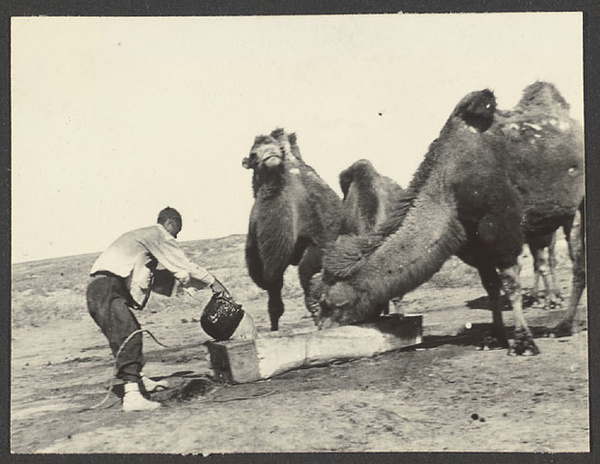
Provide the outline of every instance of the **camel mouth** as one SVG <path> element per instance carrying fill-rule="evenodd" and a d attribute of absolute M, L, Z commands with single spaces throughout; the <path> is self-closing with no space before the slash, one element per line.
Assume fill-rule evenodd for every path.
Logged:
<path fill-rule="evenodd" d="M 336 328 L 342 326 L 342 324 L 329 317 L 320 317 L 318 320 L 317 327 L 318 325 L 318 330 L 324 330 Z"/>
<path fill-rule="evenodd" d="M 276 167 L 282 164 L 283 163 L 283 159 L 280 155 L 274 154 L 266 157 L 261 161 L 261 165 L 270 168 Z"/>
<path fill-rule="evenodd" d="M 335 328 L 350 324 L 353 318 L 351 312 L 349 312 L 349 303 L 345 302 L 340 306 L 337 305 L 333 306 L 325 300 L 323 298 L 320 302 L 320 308 L 317 319 L 318 330 L 322 330 Z"/>

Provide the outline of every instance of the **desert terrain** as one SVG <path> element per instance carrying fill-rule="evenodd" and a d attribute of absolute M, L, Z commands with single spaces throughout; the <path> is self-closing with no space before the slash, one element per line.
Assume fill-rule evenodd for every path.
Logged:
<path fill-rule="evenodd" d="M 88 273 L 97 253 L 12 265 L 12 304 L 10 420 L 12 453 L 153 453 L 188 454 L 302 452 L 404 452 L 408 451 L 589 452 L 588 336 L 586 329 L 566 338 L 545 338 L 542 333 L 560 319 L 562 308 L 547 310 L 540 305 L 527 306 L 525 313 L 542 354 L 534 357 L 512 357 L 504 350 L 480 351 L 478 345 L 491 318 L 476 271 L 453 258 L 427 283 L 405 296 L 402 302 L 406 314 L 423 314 L 423 345 L 367 358 L 288 372 L 270 379 L 236 386 L 215 382 L 204 343 L 208 340 L 198 321 L 210 292 L 201 292 L 192 298 L 182 292 L 170 298 L 154 295 L 138 319 L 166 348 L 144 335 L 147 376 L 168 379 L 173 389 L 153 395 L 164 407 L 151 413 L 122 413 L 118 398 L 107 391 L 113 372 L 113 360 L 105 339 L 86 311 L 85 298 Z M 244 235 L 236 235 L 219 239 L 183 243 L 183 248 L 195 261 L 216 275 L 257 322 L 260 337 L 276 336 L 268 331 L 267 295 L 250 281 L 244 265 Z M 303 302 L 295 267 L 287 270 L 283 296 L 286 307 L 277 337 L 314 327 Z M 570 286 L 570 265 L 563 237 L 558 240 L 558 275 L 566 304 Z M 533 281 L 531 257 L 523 253 L 523 290 L 528 293 Z M 514 322 L 511 310 L 504 311 L 505 323 L 511 335 Z M 102 408 L 85 410 L 108 397 Z M 580 303 L 585 327 L 585 294 Z"/>

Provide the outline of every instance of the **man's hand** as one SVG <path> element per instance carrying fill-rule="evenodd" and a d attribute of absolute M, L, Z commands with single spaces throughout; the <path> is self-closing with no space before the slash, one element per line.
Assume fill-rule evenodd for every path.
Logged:
<path fill-rule="evenodd" d="M 198 291 L 196 288 L 192 287 L 183 287 L 183 289 L 190 297 L 194 297 L 194 296 Z"/>
<path fill-rule="evenodd" d="M 213 276 L 214 278 L 214 282 L 210 286 L 213 293 L 222 293 L 226 296 L 231 298 L 231 295 L 219 280 Z"/>
<path fill-rule="evenodd" d="M 212 291 L 215 293 L 222 293 L 226 294 L 228 293 L 227 291 L 221 283 L 216 280 L 215 281 L 211 286 L 210 285 Z"/>

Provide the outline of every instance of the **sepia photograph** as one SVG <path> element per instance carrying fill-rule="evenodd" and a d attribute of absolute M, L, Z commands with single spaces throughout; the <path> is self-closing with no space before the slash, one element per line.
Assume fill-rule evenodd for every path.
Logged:
<path fill-rule="evenodd" d="M 584 92 L 584 15 L 582 11 L 530 12 L 168 16 L 12 16 L 10 20 L 11 213 L 10 262 L 10 451 L 12 455 L 127 454 L 223 455 L 267 453 L 589 453 L 591 449 L 586 243 Z"/>

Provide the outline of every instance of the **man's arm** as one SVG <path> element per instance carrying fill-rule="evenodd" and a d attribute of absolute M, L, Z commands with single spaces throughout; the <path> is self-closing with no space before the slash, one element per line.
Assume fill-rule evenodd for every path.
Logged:
<path fill-rule="evenodd" d="M 198 281 L 205 286 L 211 286 L 215 281 L 214 277 L 205 269 L 190 261 L 174 238 L 155 241 L 150 240 L 145 244 L 150 252 L 158 261 L 162 265 L 168 270 L 185 286 L 190 286 L 192 279 Z"/>
<path fill-rule="evenodd" d="M 211 286 L 211 288 L 214 292 L 219 293 L 219 292 L 223 293 L 227 296 L 231 297 L 230 293 L 228 291 L 218 279 L 213 276 L 214 280 L 214 282 Z"/>

